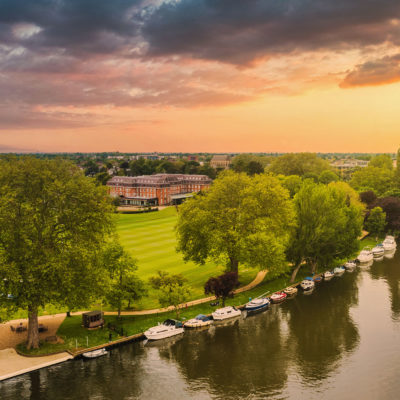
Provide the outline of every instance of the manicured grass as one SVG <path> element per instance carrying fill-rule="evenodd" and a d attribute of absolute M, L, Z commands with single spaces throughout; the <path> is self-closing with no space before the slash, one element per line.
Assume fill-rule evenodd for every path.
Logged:
<path fill-rule="evenodd" d="M 185 263 L 181 254 L 176 252 L 176 239 L 174 229 L 177 219 L 177 212 L 175 207 L 169 207 L 157 212 L 142 214 L 119 214 L 117 221 L 117 229 L 121 243 L 138 261 L 138 274 L 140 278 L 146 281 L 159 270 L 163 270 L 173 274 L 181 273 L 188 279 L 188 283 L 192 290 L 191 300 L 204 297 L 204 284 L 209 277 L 219 275 L 224 272 L 224 266 L 213 263 L 208 263 L 202 266 L 195 265 L 192 261 Z M 149 309 L 160 307 L 154 290 L 149 290 L 149 295 L 134 306 L 138 309 Z M 239 275 L 241 284 L 245 285 L 255 278 L 258 271 L 241 265 Z"/>

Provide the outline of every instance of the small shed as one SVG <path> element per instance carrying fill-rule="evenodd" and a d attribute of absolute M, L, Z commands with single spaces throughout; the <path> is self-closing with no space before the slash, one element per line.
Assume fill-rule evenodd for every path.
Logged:
<path fill-rule="evenodd" d="M 104 313 L 101 311 L 90 311 L 92 312 L 87 312 L 82 314 L 82 322 L 84 327 L 87 328 L 96 328 L 104 325 L 104 317 L 103 319 Z"/>

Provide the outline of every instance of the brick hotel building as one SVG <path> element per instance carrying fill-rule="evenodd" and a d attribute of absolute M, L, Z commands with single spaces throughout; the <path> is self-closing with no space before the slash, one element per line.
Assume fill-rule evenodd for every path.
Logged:
<path fill-rule="evenodd" d="M 115 176 L 107 182 L 108 190 L 110 195 L 116 197 L 120 197 L 122 205 L 137 205 L 142 206 L 175 204 L 190 196 L 194 193 L 209 188 L 212 181 L 208 176 L 204 175 L 168 174 L 158 174 L 154 175 L 130 177 L 126 176 Z"/>

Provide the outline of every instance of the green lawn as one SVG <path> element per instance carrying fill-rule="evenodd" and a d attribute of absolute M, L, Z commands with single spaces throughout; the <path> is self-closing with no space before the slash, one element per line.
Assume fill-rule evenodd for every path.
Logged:
<path fill-rule="evenodd" d="M 172 274 L 180 273 L 186 277 L 192 289 L 192 299 L 204 297 L 203 287 L 208 278 L 223 273 L 225 266 L 208 263 L 200 267 L 191 262 L 185 263 L 181 254 L 176 252 L 176 242 L 174 229 L 177 219 L 177 212 L 175 207 L 169 207 L 160 211 L 142 214 L 120 214 L 117 218 L 117 231 L 120 237 L 121 244 L 138 260 L 138 274 L 140 278 L 146 281 L 159 270 L 165 270 Z M 136 308 L 141 309 L 157 308 L 159 305 L 154 291 L 149 291 L 149 295 L 136 304 Z M 239 272 L 240 281 L 243 286 L 253 280 L 258 271 L 242 266 Z"/>

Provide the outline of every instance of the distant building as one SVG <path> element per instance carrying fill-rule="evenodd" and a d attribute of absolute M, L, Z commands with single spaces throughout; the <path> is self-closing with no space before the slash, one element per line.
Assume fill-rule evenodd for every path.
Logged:
<path fill-rule="evenodd" d="M 211 167 L 215 168 L 215 169 L 219 168 L 228 169 L 231 163 L 231 160 L 229 156 L 227 155 L 214 155 L 210 163 Z"/>
<path fill-rule="evenodd" d="M 150 175 L 133 177 L 123 176 L 115 176 L 107 182 L 108 189 L 110 196 L 119 197 L 122 205 L 137 205 L 141 206 L 177 204 L 186 198 L 191 197 L 193 193 L 208 189 L 212 182 L 208 176 L 204 175 L 166 174 Z"/>
<path fill-rule="evenodd" d="M 199 161 L 199 157 L 196 155 L 189 155 L 188 157 L 187 155 L 187 160 L 190 161 L 194 161 L 198 162 Z"/>
<path fill-rule="evenodd" d="M 339 170 L 344 170 L 367 167 L 369 162 L 364 160 L 352 159 L 342 159 L 332 162 L 330 165 L 335 168 Z"/>

